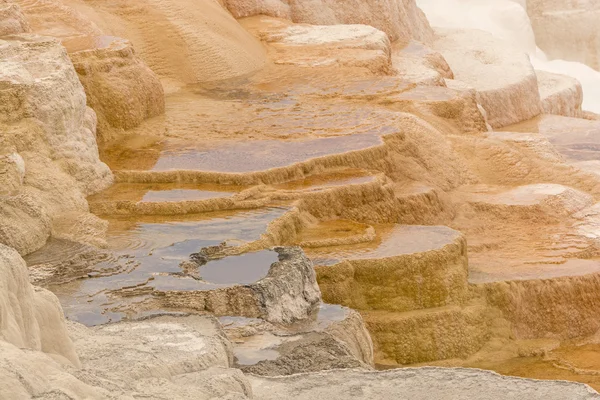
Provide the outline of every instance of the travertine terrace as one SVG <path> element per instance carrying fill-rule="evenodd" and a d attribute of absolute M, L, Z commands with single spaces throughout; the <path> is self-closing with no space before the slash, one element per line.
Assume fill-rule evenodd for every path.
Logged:
<path fill-rule="evenodd" d="M 472 29 L 432 26 L 414 0 L 115 0 L 0 0 L 0 399 L 312 399 L 326 396 L 332 399 L 598 399 L 600 365 L 594 361 L 600 351 L 600 117 L 582 107 L 586 93 L 577 79 L 536 69 L 523 50 L 494 35 Z M 599 10 L 587 5 L 585 17 L 562 1 L 526 1 L 538 43 L 549 54 L 598 66 L 597 54 L 581 37 Z M 581 23 L 567 41 L 547 28 L 556 22 L 568 26 Z"/>

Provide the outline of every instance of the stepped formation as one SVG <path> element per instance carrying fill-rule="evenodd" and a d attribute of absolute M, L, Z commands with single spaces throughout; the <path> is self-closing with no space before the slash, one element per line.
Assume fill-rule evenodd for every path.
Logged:
<path fill-rule="evenodd" d="M 596 143 L 600 122 L 582 109 L 582 86 L 572 78 L 535 70 L 527 56 L 493 36 L 474 30 L 433 28 L 413 0 L 372 1 L 208 0 L 192 4 L 182 0 L 157 1 L 0 0 L 0 219 L 0 398 L 150 399 L 343 398 L 598 398 L 597 369 L 583 361 L 597 350 L 600 269 L 599 230 L 600 168 Z M 479 370 L 452 367 L 481 367 L 512 375 L 576 382 L 527 380 Z"/>

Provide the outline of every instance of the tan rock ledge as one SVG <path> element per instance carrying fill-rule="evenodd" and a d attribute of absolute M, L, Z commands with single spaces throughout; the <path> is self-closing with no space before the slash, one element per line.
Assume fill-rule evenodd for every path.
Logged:
<path fill-rule="evenodd" d="M 460 233 L 449 228 L 440 226 L 421 226 L 399 225 L 382 234 L 379 241 L 360 246 L 356 245 L 336 252 L 335 248 L 318 255 L 334 265 L 319 266 L 320 260 L 316 259 L 318 280 L 325 302 L 340 304 L 359 310 L 408 311 L 460 303 L 466 295 L 467 287 L 467 266 L 466 241 Z"/>
<path fill-rule="evenodd" d="M 260 16 L 241 21 L 243 26 L 260 39 L 268 44 L 268 54 L 275 64 L 315 68 L 336 66 L 353 67 L 365 69 L 371 73 L 379 75 L 391 73 L 391 46 L 389 38 L 384 32 L 367 25 L 295 25 L 281 20 Z"/>
<path fill-rule="evenodd" d="M 62 41 L 72 61 L 87 95 L 87 104 L 97 113 L 99 125 L 99 136 L 101 141 L 109 139 L 115 134 L 110 132 L 109 127 L 121 129 L 129 129 L 139 125 L 144 120 L 162 114 L 165 110 L 165 104 L 163 87 L 156 74 L 145 65 L 136 55 L 130 42 L 121 38 L 110 36 L 79 36 Z"/>
<path fill-rule="evenodd" d="M 568 76 L 537 70 L 536 71 L 542 104 L 543 112 L 549 114 L 560 115 L 570 117 L 582 118 L 583 114 L 582 108 L 583 98 L 583 91 L 580 83 L 575 79 Z"/>
<path fill-rule="evenodd" d="M 381 159 L 387 153 L 382 137 L 376 134 L 357 134 L 355 135 L 299 140 L 293 142 L 280 140 L 257 140 L 249 142 L 237 142 L 225 143 L 212 147 L 179 147 L 176 142 L 163 148 L 135 149 L 107 161 L 112 168 L 117 170 L 116 174 L 118 182 L 207 182 L 241 184 L 251 184 L 261 181 L 265 183 L 279 183 L 300 178 L 315 170 L 326 168 L 338 168 L 344 166 L 362 167 L 366 160 Z M 146 170 L 135 170 L 136 162 L 141 157 L 150 157 L 155 160 L 154 165 Z"/>

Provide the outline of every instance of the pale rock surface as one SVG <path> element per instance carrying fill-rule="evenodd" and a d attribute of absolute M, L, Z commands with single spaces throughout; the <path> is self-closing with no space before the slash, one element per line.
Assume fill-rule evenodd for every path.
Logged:
<path fill-rule="evenodd" d="M 243 22 L 243 26 L 263 41 L 269 44 L 269 56 L 277 64 L 282 64 L 312 67 L 344 66 L 365 68 L 375 74 L 384 74 L 389 73 L 391 66 L 390 54 L 391 54 L 390 41 L 385 33 L 370 26 L 364 25 L 334 25 L 328 26 L 293 24 L 280 20 L 267 17 L 256 17 Z"/>
<path fill-rule="evenodd" d="M 0 212 L 3 216 L 0 226 L 0 242 L 14 247 L 23 255 L 41 247 L 50 233 L 52 217 L 62 212 L 74 210 L 87 211 L 85 196 L 108 186 L 112 181 L 112 174 L 106 165 L 99 160 L 95 136 L 96 118 L 94 112 L 86 106 L 85 94 L 64 48 L 56 41 L 29 34 L 23 34 L 18 36 L 9 36 L 0 41 L 0 81 L 5 88 L 0 95 L 0 146 L 7 155 L 0 158 L 0 168 L 7 170 L 6 178 L 10 193 L 0 199 Z"/>
<path fill-rule="evenodd" d="M 318 25 L 356 24 L 370 25 L 386 33 L 392 41 L 408 41 L 412 39 L 427 43 L 433 39 L 433 33 L 425 16 L 416 5 L 414 0 L 388 0 L 384 1 L 374 0 L 264 0 L 225 0 L 228 9 L 237 18 L 262 14 L 277 17 L 290 19 L 294 22 Z"/>
<path fill-rule="evenodd" d="M 252 391 L 248 381 L 241 371 L 229 367 L 232 356 L 230 344 L 225 337 L 217 320 L 209 316 L 167 316 L 153 317 L 139 321 L 102 326 L 90 329 L 76 323 L 68 323 L 69 331 L 74 339 L 84 365 L 79 368 L 59 364 L 42 352 L 20 349 L 9 343 L 0 340 L 0 384 L 2 388 L 0 399 L 12 400 L 36 398 L 45 399 L 131 399 L 138 398 L 188 400 L 229 399 L 243 399 L 252 398 Z"/>
<path fill-rule="evenodd" d="M 504 376 L 491 372 L 473 369 L 447 369 L 429 367 L 431 368 L 401 369 L 384 372 L 370 372 L 358 370 L 339 370 L 308 374 L 300 374 L 287 377 L 249 377 L 256 398 L 267 400 L 294 398 L 300 400 L 327 399 L 331 400 L 364 399 L 385 399 L 418 400 L 441 399 L 466 400 L 511 400 L 519 398 L 525 398 L 533 400 L 598 399 L 600 396 L 587 385 L 562 381 L 538 381 Z"/>
<path fill-rule="evenodd" d="M 247 380 L 239 370 L 229 369 L 232 358 L 231 345 L 224 335 L 219 323 L 214 317 L 193 315 L 188 316 L 164 315 L 131 322 L 123 322 L 90 328 L 76 323 L 69 323 L 69 329 L 82 360 L 83 368 L 73 372 L 80 380 L 94 386 L 99 386 L 116 393 L 134 393 L 138 396 L 153 398 L 185 399 L 242 398 L 250 397 L 252 392 Z"/>
<path fill-rule="evenodd" d="M 392 52 L 392 64 L 395 73 L 404 79 L 410 82 L 418 85 L 435 86 L 446 86 L 444 79 L 453 79 L 454 75 L 443 56 L 438 52 L 420 43 L 413 40 L 408 45 L 400 44 L 394 44 Z"/>
<path fill-rule="evenodd" d="M 66 329 L 61 307 L 56 297 L 47 290 L 35 287 L 30 284 L 27 267 L 24 261 L 15 250 L 0 244 L 0 339 L 19 347 L 42 351 L 55 356 L 60 360 L 79 365 L 79 361 L 73 345 Z"/>
<path fill-rule="evenodd" d="M 560 59 L 581 62 L 597 70 L 600 68 L 600 27 L 598 23 L 600 16 L 600 3 L 593 0 L 572 1 L 568 0 L 526 0 L 526 7 L 534 32 L 537 45 L 541 48 L 550 59 Z"/>
<path fill-rule="evenodd" d="M 474 88 L 478 93 L 479 104 L 486 110 L 489 124 L 494 128 L 498 128 L 533 118 L 542 112 L 542 108 L 536 75 L 527 55 L 516 50 L 486 32 L 475 30 L 457 30 L 436 28 L 438 36 L 432 47 L 443 55 L 453 72 L 456 80 Z"/>
<path fill-rule="evenodd" d="M 373 363 L 373 344 L 361 316 L 356 311 L 335 305 L 322 304 L 317 311 L 306 320 L 290 326 L 275 325 L 259 319 L 232 317 L 222 317 L 220 320 L 228 337 L 234 344 L 235 365 L 246 373 L 273 376 L 340 368 L 370 367 Z"/>
<path fill-rule="evenodd" d="M 536 71 L 543 111 L 546 114 L 552 114 L 572 117 L 581 118 L 583 114 L 582 109 L 583 97 L 583 93 L 581 85 L 576 79 L 563 75 L 550 73 L 545 71 Z"/>

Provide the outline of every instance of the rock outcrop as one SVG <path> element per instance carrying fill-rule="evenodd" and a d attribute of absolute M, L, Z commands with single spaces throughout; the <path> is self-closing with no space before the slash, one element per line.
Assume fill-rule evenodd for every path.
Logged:
<path fill-rule="evenodd" d="M 74 210 L 87 211 L 85 196 L 107 187 L 112 181 L 112 173 L 99 159 L 95 136 L 96 114 L 86 106 L 85 94 L 64 48 L 54 40 L 26 34 L 0 39 L 0 80 L 4 89 L 0 95 L 1 110 L 0 123 L 0 147 L 4 156 L 0 159 L 3 163 L 2 168 L 8 171 L 5 178 L 8 182 L 9 194 L 0 199 L 0 212 L 3 216 L 0 228 L 0 242 L 16 248 L 21 254 L 26 254 L 41 247 L 50 233 L 51 219 L 61 213 Z"/>
<path fill-rule="evenodd" d="M 581 118 L 583 115 L 582 107 L 583 99 L 583 93 L 581 85 L 576 79 L 566 76 L 543 71 L 536 71 L 543 112 L 547 114 L 564 115 L 562 116 Z"/>
<path fill-rule="evenodd" d="M 220 316 L 231 315 L 254 318 L 259 317 L 274 323 L 290 323 L 307 318 L 317 306 L 320 300 L 320 293 L 312 263 L 305 257 L 301 249 L 279 247 L 274 249 L 278 257 L 278 261 L 273 263 L 267 270 L 267 274 L 254 282 L 243 284 L 224 284 L 213 287 L 203 288 L 201 280 L 196 291 L 192 285 L 189 290 L 175 290 L 162 289 L 158 287 L 154 292 L 154 300 L 161 307 L 181 310 L 208 311 Z"/>
<path fill-rule="evenodd" d="M 22 33 L 30 31 L 29 25 L 17 4 L 9 3 L 8 0 L 2 0 L 0 3 L 0 37 L 8 35 Z"/>
<path fill-rule="evenodd" d="M 353 370 L 327 371 L 315 374 L 301 374 L 289 377 L 251 377 L 250 379 L 255 397 L 267 400 L 293 397 L 300 400 L 311 400 L 317 398 L 327 398 L 332 400 L 353 399 L 390 398 L 422 400 L 436 398 L 448 398 L 460 400 L 477 399 L 482 400 L 511 399 L 522 396 L 532 399 L 544 399 L 561 400 L 565 398 L 574 399 L 593 399 L 600 398 L 589 386 L 576 383 L 537 381 L 502 376 L 492 372 L 462 369 L 424 368 L 415 369 L 411 368 L 377 373 Z"/>
<path fill-rule="evenodd" d="M 67 361 L 79 367 L 79 360 L 66 328 L 62 309 L 56 297 L 50 292 L 44 289 L 32 286 L 29 282 L 29 276 L 26 264 L 15 250 L 0 244 L 0 344 L 7 342 L 17 347 L 45 352 L 60 361 Z"/>
<path fill-rule="evenodd" d="M 536 75 L 527 55 L 516 50 L 486 32 L 474 30 L 455 30 L 438 28 L 435 32 L 439 35 L 432 46 L 443 55 L 454 74 L 454 79 L 463 83 L 477 91 L 479 104 L 486 110 L 489 124 L 494 128 L 499 128 L 533 118 L 542 112 L 542 108 Z"/>
<path fill-rule="evenodd" d="M 416 5 L 414 0 L 366 1 L 354 0 L 350 1 L 334 0 L 315 0 L 311 1 L 289 0 L 226 0 L 225 4 L 234 16 L 238 18 L 263 14 L 275 17 L 291 19 L 293 22 L 317 25 L 355 24 L 370 25 L 386 33 L 392 41 L 400 40 L 406 42 L 412 39 L 424 42 L 430 42 L 433 38 L 433 33 L 425 16 Z"/>
<path fill-rule="evenodd" d="M 107 36 L 83 36 L 62 41 L 67 50 L 87 95 L 87 104 L 95 111 L 98 118 L 98 134 L 99 140 L 108 140 L 114 137 L 110 128 L 125 130 L 138 126 L 146 119 L 162 114 L 164 110 L 164 91 L 158 78 L 136 55 L 130 42 L 119 38 Z"/>

